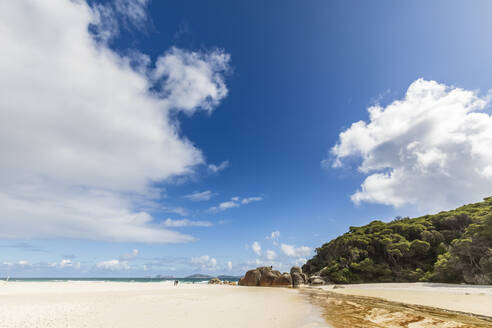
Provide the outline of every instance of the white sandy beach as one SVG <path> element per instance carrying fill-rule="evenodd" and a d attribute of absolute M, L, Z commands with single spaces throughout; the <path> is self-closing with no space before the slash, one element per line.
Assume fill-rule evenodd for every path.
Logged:
<path fill-rule="evenodd" d="M 363 284 L 343 285 L 343 288 L 333 290 L 333 286 L 323 286 L 322 288 L 335 292 L 348 295 L 354 295 L 376 297 L 391 301 L 419 305 L 429 306 L 449 310 L 478 314 L 492 317 L 492 286 L 455 285 L 449 284 L 425 283 L 381 283 L 377 284 Z"/>
<path fill-rule="evenodd" d="M 106 327 L 122 328 L 185 327 L 206 327 L 223 328 L 260 327 L 278 328 L 320 327 L 316 309 L 308 303 L 298 291 L 286 288 L 265 288 L 222 286 L 212 286 L 200 284 L 180 284 L 177 288 L 168 283 L 67 282 L 0 282 L 0 328 L 37 327 L 68 327 L 75 328 L 84 327 L 89 328 Z"/>

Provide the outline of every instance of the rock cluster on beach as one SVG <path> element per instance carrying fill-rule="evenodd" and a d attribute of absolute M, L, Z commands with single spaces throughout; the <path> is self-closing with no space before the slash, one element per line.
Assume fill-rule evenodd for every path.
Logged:
<path fill-rule="evenodd" d="M 291 267 L 290 273 L 286 272 L 282 273 L 277 270 L 275 270 L 271 267 L 260 267 L 246 272 L 245 276 L 239 280 L 238 285 L 245 286 L 253 286 L 274 287 L 278 286 L 291 287 L 289 286 L 296 287 L 307 284 L 320 285 L 325 283 L 321 277 L 316 277 L 313 279 L 309 278 L 305 273 L 303 273 L 301 268 L 297 266 Z"/>
<path fill-rule="evenodd" d="M 208 281 L 208 284 L 228 285 L 234 286 L 238 284 L 237 283 L 232 281 L 225 280 L 223 281 L 218 278 L 213 278 Z"/>

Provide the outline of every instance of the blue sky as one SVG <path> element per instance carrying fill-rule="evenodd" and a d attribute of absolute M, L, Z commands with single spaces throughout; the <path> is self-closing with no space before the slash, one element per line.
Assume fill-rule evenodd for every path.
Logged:
<path fill-rule="evenodd" d="M 184 275 L 199 272 L 208 273 L 241 274 L 248 268 L 270 263 L 284 271 L 312 256 L 314 249 L 355 225 L 447 209 L 488 196 L 492 178 L 492 158 L 487 150 L 492 144 L 492 121 L 489 101 L 492 77 L 490 2 L 438 1 L 395 2 L 335 1 L 182 1 L 178 3 L 138 0 L 91 1 L 75 4 L 67 0 L 56 0 L 48 5 L 32 0 L 0 5 L 0 28 L 1 41 L 10 49 L 0 62 L 3 75 L 0 94 L 1 157 L 0 223 L 0 276 L 115 276 Z"/>

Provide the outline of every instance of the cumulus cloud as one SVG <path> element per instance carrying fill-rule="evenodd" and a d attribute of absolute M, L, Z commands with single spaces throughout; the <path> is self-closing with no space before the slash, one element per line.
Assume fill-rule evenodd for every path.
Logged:
<path fill-rule="evenodd" d="M 196 266 L 201 268 L 202 269 L 212 270 L 216 268 L 217 264 L 217 260 L 215 258 L 211 257 L 208 255 L 202 255 L 204 256 L 196 257 L 192 257 L 191 259 L 191 263 Z"/>
<path fill-rule="evenodd" d="M 174 47 L 164 55 L 159 57 L 156 62 L 155 68 L 151 74 L 154 80 L 161 88 L 159 94 L 162 98 L 163 105 L 172 108 L 178 108 L 182 111 L 190 115 L 196 112 L 198 108 L 205 110 L 211 113 L 215 107 L 226 96 L 228 91 L 225 84 L 223 76 L 223 72 L 228 70 L 230 55 L 222 51 L 218 50 L 208 53 L 189 52 Z"/>
<path fill-rule="evenodd" d="M 280 247 L 282 251 L 286 256 L 291 257 L 297 257 L 297 258 L 311 255 L 312 251 L 313 250 L 309 247 L 305 246 L 296 247 L 293 245 L 285 244 L 281 244 Z"/>
<path fill-rule="evenodd" d="M 233 265 L 231 261 L 228 261 L 227 263 L 227 267 L 230 271 L 231 269 L 232 271 Z"/>
<path fill-rule="evenodd" d="M 160 224 L 165 227 L 172 227 L 176 228 L 181 227 L 208 227 L 212 226 L 212 223 L 208 221 L 193 221 L 186 219 L 177 220 L 173 220 L 168 218 Z"/>
<path fill-rule="evenodd" d="M 212 191 L 208 190 L 207 191 L 199 192 L 194 192 L 190 194 L 183 196 L 186 198 L 192 201 L 196 202 L 203 201 L 207 201 L 211 199 L 213 195 Z"/>
<path fill-rule="evenodd" d="M 290 264 L 282 261 L 276 261 L 265 259 L 258 258 L 256 259 L 247 261 L 245 267 L 244 265 L 243 270 L 248 270 L 251 268 L 262 266 L 271 266 L 276 269 L 279 270 L 287 270 L 290 268 Z"/>
<path fill-rule="evenodd" d="M 113 271 L 127 270 L 131 269 L 127 261 L 121 261 L 117 259 L 112 259 L 114 260 L 103 261 L 96 264 L 96 267 L 99 269 Z"/>
<path fill-rule="evenodd" d="M 193 52 L 172 48 L 157 58 L 154 67 L 135 68 L 132 62 L 137 56 L 143 66 L 149 63 L 146 55 L 126 57 L 112 51 L 106 44 L 96 41 L 89 27 L 102 23 L 100 11 L 83 1 L 54 0 L 48 1 L 23 0 L 0 2 L 0 39 L 3 46 L 0 61 L 0 201 L 1 238 L 71 238 L 126 242 L 171 243 L 192 241 L 194 237 L 166 229 L 155 223 L 150 213 L 142 210 L 142 202 L 154 196 L 149 184 L 192 173 L 196 165 L 205 164 L 201 151 L 180 134 L 173 113 L 181 111 L 190 115 L 201 109 L 210 113 L 228 93 L 222 74 L 228 70 L 229 55 L 219 50 L 208 52 Z M 145 5 L 146 1 L 116 1 L 126 7 L 129 19 L 142 22 L 138 3 Z"/>
<path fill-rule="evenodd" d="M 261 246 L 259 242 L 255 241 L 251 246 L 252 249 L 254 253 L 258 255 L 259 257 L 261 254 Z"/>
<path fill-rule="evenodd" d="M 242 205 L 245 205 L 253 202 L 260 201 L 264 198 L 260 197 L 250 197 L 241 199 L 240 197 L 232 197 L 230 201 L 223 202 L 216 206 L 211 207 L 208 211 L 211 212 L 215 213 L 227 210 L 227 209 L 239 207 Z"/>
<path fill-rule="evenodd" d="M 369 108 L 369 122 L 357 121 L 340 134 L 338 143 L 331 150 L 335 158 L 333 163 L 334 167 L 342 166 L 345 158 L 353 156 L 363 159 L 358 169 L 367 176 L 360 189 L 350 197 L 354 203 L 366 202 L 379 203 L 397 207 L 407 204 L 417 205 L 421 210 L 440 210 L 479 200 L 491 194 L 492 173 L 492 116 L 483 110 L 489 105 L 490 96 L 480 96 L 477 92 L 449 86 L 433 81 L 418 79 L 410 85 L 403 99 L 395 101 L 384 107 L 377 105 Z"/>

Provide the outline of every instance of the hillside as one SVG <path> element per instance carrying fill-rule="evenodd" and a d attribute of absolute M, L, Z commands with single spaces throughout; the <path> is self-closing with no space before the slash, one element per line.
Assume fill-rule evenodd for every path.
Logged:
<path fill-rule="evenodd" d="M 415 218 L 398 218 L 390 222 L 374 221 L 362 227 L 350 227 L 348 232 L 316 249 L 316 255 L 303 266 L 303 271 L 311 275 L 317 274 L 334 283 L 389 282 L 404 282 L 427 281 L 453 283 L 492 284 L 492 197 L 488 197 L 482 202 L 466 205 L 453 210 Z"/>

